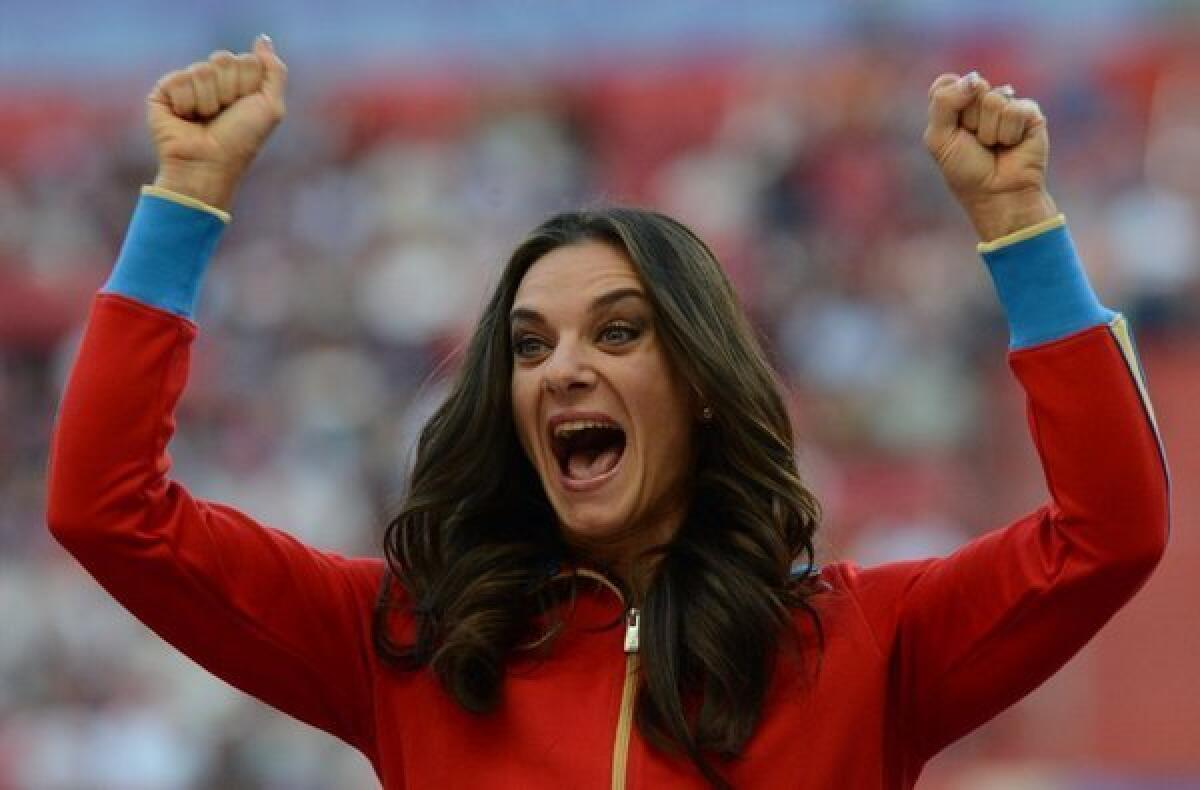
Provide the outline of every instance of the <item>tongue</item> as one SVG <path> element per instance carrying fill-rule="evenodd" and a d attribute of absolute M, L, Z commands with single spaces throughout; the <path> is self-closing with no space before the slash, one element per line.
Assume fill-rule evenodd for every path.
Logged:
<path fill-rule="evenodd" d="M 579 450 L 571 453 L 567 461 L 567 469 L 569 477 L 578 480 L 586 480 L 595 478 L 605 474 L 615 467 L 620 455 L 619 448 L 611 447 L 600 451 Z"/>

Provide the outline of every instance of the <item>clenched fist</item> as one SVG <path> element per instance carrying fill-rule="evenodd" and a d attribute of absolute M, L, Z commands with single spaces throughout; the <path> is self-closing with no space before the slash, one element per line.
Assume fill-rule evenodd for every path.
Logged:
<path fill-rule="evenodd" d="M 930 86 L 928 124 L 924 136 L 925 144 L 940 168 L 949 188 L 964 208 L 984 242 L 989 241 L 1057 215 L 1057 208 L 1047 191 L 1045 181 L 1049 150 L 1045 118 L 1034 100 L 1016 97 L 1008 86 L 994 89 L 974 71 L 966 75 L 942 74 Z"/>
<path fill-rule="evenodd" d="M 147 98 L 147 122 L 157 151 L 159 171 L 154 184 L 192 197 L 227 211 L 239 181 L 285 112 L 286 67 L 276 53 L 269 38 L 261 35 L 254 43 L 253 52 L 235 55 L 227 51 L 214 52 L 208 59 L 162 76 Z"/>

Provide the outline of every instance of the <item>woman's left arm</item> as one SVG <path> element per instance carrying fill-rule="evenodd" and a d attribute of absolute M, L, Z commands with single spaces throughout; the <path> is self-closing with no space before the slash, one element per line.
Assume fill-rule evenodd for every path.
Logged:
<path fill-rule="evenodd" d="M 1043 179 L 1048 148 L 1044 119 L 1035 104 L 989 88 L 980 78 L 944 76 L 933 84 L 926 142 L 984 241 L 979 245 L 1008 317 L 1011 332 L 1010 365 L 1027 395 L 1028 420 L 1051 498 L 1043 507 L 1006 528 L 983 536 L 947 558 L 911 565 L 895 595 L 890 634 L 898 720 L 917 760 L 922 760 L 1019 699 L 1061 667 L 1143 584 L 1165 549 L 1170 513 L 1166 462 L 1142 373 L 1124 318 L 1101 305 L 1091 289 L 1062 218 L 1045 192 Z"/>
<path fill-rule="evenodd" d="M 921 762 L 1031 691 L 1069 660 L 1142 585 L 1165 551 L 1170 513 L 1167 468 L 1152 409 L 1124 317 L 1106 310 L 1095 301 L 1061 220 L 1053 220 L 1032 236 L 984 253 L 1008 314 L 1013 341 L 1008 362 L 1026 394 L 1028 425 L 1041 462 L 1050 498 L 1042 507 L 1005 528 L 978 538 L 947 558 L 909 564 L 904 573 L 864 570 L 863 583 L 873 587 L 876 611 L 887 602 L 897 724 L 914 757 Z"/>

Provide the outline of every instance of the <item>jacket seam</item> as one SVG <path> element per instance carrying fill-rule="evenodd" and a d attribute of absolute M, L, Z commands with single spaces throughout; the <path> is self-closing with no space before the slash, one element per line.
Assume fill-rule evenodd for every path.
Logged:
<path fill-rule="evenodd" d="M 877 653 L 879 658 L 885 661 L 889 660 L 889 651 L 884 649 L 883 643 L 871 622 L 853 586 L 847 583 L 843 569 L 839 568 L 837 570 L 854 606 L 865 626 Z"/>
<path fill-rule="evenodd" d="M 1166 499 L 1167 537 L 1171 535 L 1171 518 L 1170 497 L 1171 485 L 1170 470 L 1166 455 L 1165 442 L 1162 437 L 1161 431 L 1151 411 L 1148 383 L 1144 366 L 1139 358 L 1132 360 L 1127 357 L 1111 324 L 1106 327 L 1109 340 L 1116 345 L 1117 353 L 1130 383 L 1133 387 L 1143 419 L 1153 440 L 1162 474 L 1163 492 Z M 1137 356 L 1137 349 L 1130 331 L 1129 339 L 1132 352 Z M 1140 372 L 1135 372 L 1134 363 Z"/>
<path fill-rule="evenodd" d="M 1099 332 L 1109 335 L 1108 324 L 1097 323 L 1078 329 L 1060 337 L 1046 340 L 1018 348 L 1010 349 L 1010 358 L 1022 357 L 1027 355 L 1073 344 L 1083 342 L 1090 333 Z"/>

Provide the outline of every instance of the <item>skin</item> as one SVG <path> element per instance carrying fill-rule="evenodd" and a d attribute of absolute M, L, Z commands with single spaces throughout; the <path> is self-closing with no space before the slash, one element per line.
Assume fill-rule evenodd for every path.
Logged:
<path fill-rule="evenodd" d="M 963 207 L 981 239 L 988 242 L 1056 216 L 1059 211 L 1046 189 L 1049 143 L 1045 118 L 1035 100 L 1012 96 L 1010 85 L 995 90 L 976 72 L 965 75 L 942 74 L 933 81 L 929 90 L 928 122 L 924 135 L 925 146 L 940 168 L 949 189 Z"/>
<path fill-rule="evenodd" d="M 269 37 L 261 36 L 255 40 L 252 52 L 235 55 L 223 50 L 213 52 L 208 59 L 162 76 L 146 99 L 147 125 L 156 148 L 159 168 L 154 185 L 197 199 L 221 210 L 228 210 L 240 179 L 285 114 L 286 66 L 276 53 Z"/>
<path fill-rule="evenodd" d="M 514 419 L 522 445 L 539 475 L 566 538 L 586 555 L 611 564 L 636 590 L 638 583 L 637 557 L 646 549 L 669 539 L 681 523 L 688 504 L 697 412 L 689 387 L 676 372 L 656 332 L 653 310 L 631 262 L 623 252 L 606 243 L 584 242 L 554 249 L 531 266 L 518 288 L 513 307 L 514 366 L 511 385 Z M 568 491 L 561 482 L 561 469 L 550 442 L 548 419 L 565 411 L 603 412 L 625 429 L 626 445 L 615 477 L 595 491 Z M 623 291 L 631 294 L 605 304 L 602 297 Z"/>

